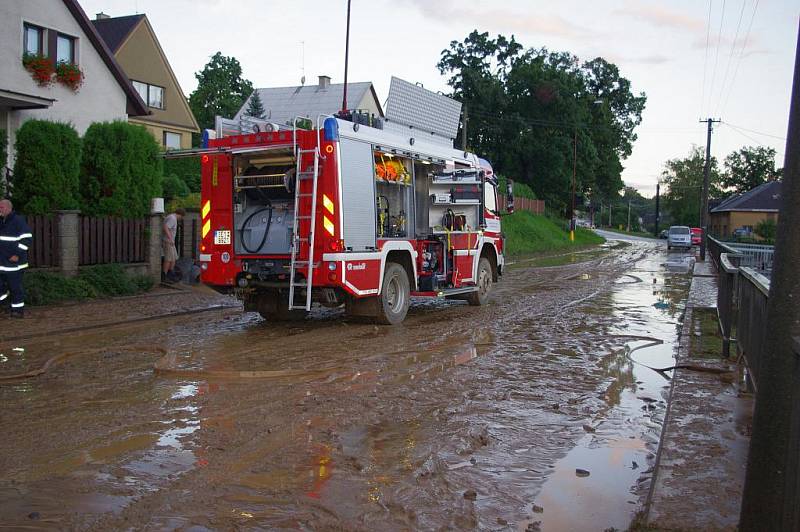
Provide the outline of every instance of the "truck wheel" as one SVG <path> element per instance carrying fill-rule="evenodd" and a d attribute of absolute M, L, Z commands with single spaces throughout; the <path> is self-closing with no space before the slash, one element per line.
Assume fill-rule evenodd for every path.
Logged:
<path fill-rule="evenodd" d="M 284 291 L 271 290 L 258 295 L 257 310 L 262 317 L 269 321 L 301 321 L 306 317 L 307 311 L 301 309 L 299 310 L 295 309 L 291 310 L 288 309 L 288 293 Z"/>
<path fill-rule="evenodd" d="M 473 306 L 478 306 L 485 305 L 488 301 L 492 285 L 492 270 L 490 262 L 487 257 L 481 257 L 478 267 L 477 280 L 476 284 L 478 288 L 477 292 L 470 293 L 467 298 L 468 303 Z"/>
<path fill-rule="evenodd" d="M 383 280 L 382 290 L 380 296 L 380 306 L 376 318 L 379 323 L 394 325 L 402 322 L 406 316 L 409 308 L 410 300 L 410 284 L 405 270 L 400 264 L 391 262 L 387 264 Z"/>

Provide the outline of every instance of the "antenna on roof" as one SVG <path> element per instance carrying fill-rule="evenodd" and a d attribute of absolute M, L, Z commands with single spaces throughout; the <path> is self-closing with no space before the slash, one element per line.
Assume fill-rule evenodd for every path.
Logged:
<path fill-rule="evenodd" d="M 348 71 L 349 40 L 350 24 L 350 10 L 351 2 L 352 1 L 348 0 L 347 5 L 346 39 L 345 56 L 344 81 L 343 93 L 342 108 L 341 112 L 342 114 L 346 113 L 347 109 L 347 93 Z"/>
<path fill-rule="evenodd" d="M 304 41 L 300 41 L 301 47 L 301 85 L 303 85 L 304 86 L 306 78 L 305 79 L 304 66 Z"/>

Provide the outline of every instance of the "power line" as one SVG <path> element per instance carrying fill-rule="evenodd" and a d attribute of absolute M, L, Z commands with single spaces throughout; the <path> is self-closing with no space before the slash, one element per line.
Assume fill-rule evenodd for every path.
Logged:
<path fill-rule="evenodd" d="M 728 122 L 722 122 L 726 125 L 737 128 L 741 130 L 756 134 L 781 140 L 786 141 L 786 137 L 783 137 L 776 135 L 760 132 L 737 125 L 732 124 Z"/>
<path fill-rule="evenodd" d="M 711 103 L 713 98 L 714 90 L 714 85 L 718 63 L 719 53 L 721 46 L 722 29 L 724 20 L 726 2 L 727 1 L 723 0 L 722 8 L 721 12 L 720 25 L 718 36 L 718 40 L 715 55 L 715 61 L 713 69 L 709 93 L 709 108 L 711 107 Z"/>
<path fill-rule="evenodd" d="M 717 105 L 715 110 L 718 110 L 724 94 L 729 71 L 736 45 L 736 41 L 738 37 L 744 12 L 745 10 L 746 0 L 742 0 L 742 6 L 735 33 L 733 40 L 731 44 L 731 49 L 723 78 L 718 100 Z"/>
<path fill-rule="evenodd" d="M 763 147 L 774 149 L 770 146 L 765 145 L 756 139 L 748 135 L 742 131 L 738 128 L 728 123 L 723 122 L 722 124 L 727 126 L 731 129 L 736 132 L 740 135 L 755 143 L 757 145 Z M 776 151 L 774 152 L 779 156 L 784 157 L 784 153 Z"/>
<path fill-rule="evenodd" d="M 742 61 L 756 13 L 759 2 L 759 0 L 756 0 L 748 27 L 737 62 L 728 92 L 721 110 L 720 114 L 724 113 L 731 95 L 735 86 L 735 82 L 738 71 Z"/>
<path fill-rule="evenodd" d="M 707 35 L 705 49 L 703 71 L 703 77 L 701 97 L 700 103 L 701 107 L 699 114 L 702 114 L 705 102 L 705 95 L 707 71 L 708 54 L 710 38 L 711 18 L 712 6 L 713 0 L 709 0 L 708 5 L 707 30 Z"/>

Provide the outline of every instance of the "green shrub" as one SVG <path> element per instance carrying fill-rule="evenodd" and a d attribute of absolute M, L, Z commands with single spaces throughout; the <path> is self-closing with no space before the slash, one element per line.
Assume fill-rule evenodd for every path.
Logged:
<path fill-rule="evenodd" d="M 113 296 L 132 295 L 140 291 L 139 287 L 132 277 L 128 275 L 123 267 L 119 264 L 103 264 L 82 268 L 78 276 L 78 278 L 84 281 L 95 289 L 96 293 L 103 296 Z"/>
<path fill-rule="evenodd" d="M 185 182 L 175 175 L 173 174 L 164 177 L 162 184 L 164 198 L 168 200 L 187 196 L 190 192 Z"/>
<path fill-rule="evenodd" d="M 25 274 L 23 279 L 27 303 L 31 305 L 45 305 L 68 301 L 81 300 L 96 297 L 97 293 L 93 287 L 82 278 L 67 278 L 63 276 L 46 272 L 30 271 Z"/>
<path fill-rule="evenodd" d="M 56 210 L 79 208 L 79 181 L 81 150 L 81 141 L 75 129 L 69 124 L 37 120 L 29 120 L 22 125 L 17 132 L 16 143 L 16 158 L 13 177 L 13 198 L 18 210 L 28 215 L 41 214 L 48 214 Z"/>
<path fill-rule="evenodd" d="M 73 278 L 69 278 L 53 273 L 37 271 L 27 272 L 24 277 L 24 282 L 26 293 L 26 302 L 31 305 L 45 305 L 54 304 L 66 301 L 77 301 L 90 298 L 134 295 L 152 289 L 153 281 L 149 276 L 139 275 L 132 276 L 127 274 L 123 266 L 116 264 L 107 264 L 85 267 L 81 268 L 79 275 Z"/>
<path fill-rule="evenodd" d="M 192 209 L 196 210 L 200 208 L 200 193 L 191 193 L 184 197 L 176 198 L 167 202 L 166 211 L 168 213 L 174 212 L 178 207 L 183 208 L 188 210 Z"/>
<path fill-rule="evenodd" d="M 513 191 L 515 198 L 519 198 L 538 199 L 531 187 L 522 182 L 514 181 Z M 507 179 L 503 176 L 498 176 L 498 194 L 506 195 L 507 189 Z"/>
<path fill-rule="evenodd" d="M 182 157 L 184 158 L 168 159 L 164 159 L 164 174 L 169 175 L 173 174 L 179 177 L 188 187 L 190 192 L 200 192 L 201 174 L 201 166 L 199 157 Z"/>
<path fill-rule="evenodd" d="M 151 199 L 160 196 L 163 171 L 163 163 L 159 146 L 151 135 L 144 127 L 118 121 L 92 124 L 85 133 L 83 144 L 83 158 L 81 166 L 81 191 L 84 213 L 95 216 L 108 215 L 132 218 L 145 216 L 150 213 Z"/>
<path fill-rule="evenodd" d="M 774 241 L 777 231 L 777 224 L 775 220 L 769 219 L 765 219 L 757 224 L 754 229 L 754 233 L 761 237 L 766 241 Z"/>

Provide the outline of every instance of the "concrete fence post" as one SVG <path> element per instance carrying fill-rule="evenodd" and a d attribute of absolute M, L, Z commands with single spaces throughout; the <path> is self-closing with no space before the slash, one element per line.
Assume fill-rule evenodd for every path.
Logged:
<path fill-rule="evenodd" d="M 80 257 L 79 248 L 79 220 L 80 210 L 62 210 L 56 212 L 57 222 L 58 254 L 57 260 L 62 275 L 69 277 L 73 277 L 78 274 Z"/>
<path fill-rule="evenodd" d="M 149 221 L 149 230 L 146 260 L 148 267 L 149 274 L 156 284 L 160 282 L 162 252 L 161 242 L 162 238 L 163 214 L 151 214 Z"/>

